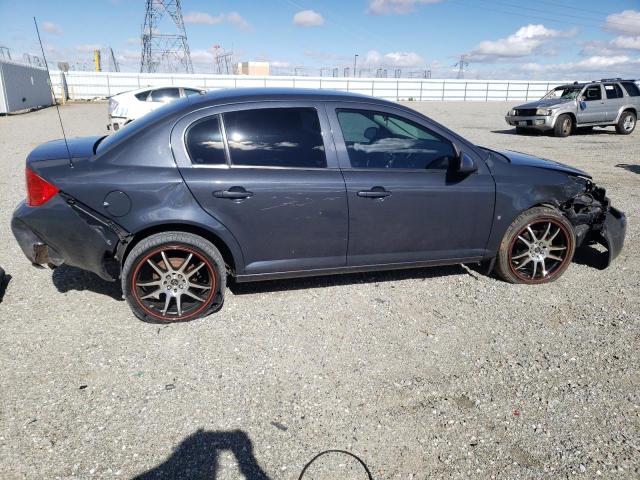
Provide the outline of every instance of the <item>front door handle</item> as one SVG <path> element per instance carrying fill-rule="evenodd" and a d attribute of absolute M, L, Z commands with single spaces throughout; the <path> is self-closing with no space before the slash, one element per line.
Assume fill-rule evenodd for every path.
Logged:
<path fill-rule="evenodd" d="M 217 198 L 238 199 L 244 199 L 252 196 L 253 192 L 248 191 L 242 187 L 234 186 L 226 190 L 214 191 L 213 196 Z"/>
<path fill-rule="evenodd" d="M 368 198 L 382 198 L 390 196 L 391 192 L 386 190 L 382 187 L 377 186 L 368 190 L 356 192 L 358 196 Z"/>

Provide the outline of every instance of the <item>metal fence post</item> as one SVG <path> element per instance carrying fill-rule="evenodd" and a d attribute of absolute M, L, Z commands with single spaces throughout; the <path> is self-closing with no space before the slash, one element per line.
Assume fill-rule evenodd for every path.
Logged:
<path fill-rule="evenodd" d="M 396 79 L 396 101 L 399 101 L 399 81 L 400 80 Z"/>
<path fill-rule="evenodd" d="M 464 94 L 463 101 L 467 102 L 466 101 L 466 97 L 467 93 L 468 82 L 465 82 Z"/>
<path fill-rule="evenodd" d="M 442 85 L 442 95 L 441 100 L 444 101 L 445 95 L 445 86 L 446 82 L 443 80 Z"/>
<path fill-rule="evenodd" d="M 109 98 L 111 96 L 110 87 L 110 80 L 108 72 L 106 75 L 107 85 L 108 94 Z"/>
<path fill-rule="evenodd" d="M 530 85 L 528 81 L 527 86 L 525 100 L 526 101 L 528 101 L 529 87 Z"/>
<path fill-rule="evenodd" d="M 423 85 L 424 82 L 420 81 L 420 94 L 419 101 L 422 101 Z"/>
<path fill-rule="evenodd" d="M 485 102 L 489 101 L 488 100 L 489 84 L 489 82 L 486 83 L 486 87 Z"/>
<path fill-rule="evenodd" d="M 509 96 L 510 82 L 508 82 L 507 87 L 505 101 L 508 101 Z"/>

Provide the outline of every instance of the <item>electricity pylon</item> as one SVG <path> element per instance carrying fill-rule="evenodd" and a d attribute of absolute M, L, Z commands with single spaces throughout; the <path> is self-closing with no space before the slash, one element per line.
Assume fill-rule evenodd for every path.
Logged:
<path fill-rule="evenodd" d="M 141 72 L 176 72 L 183 71 L 187 73 L 194 73 L 184 25 L 180 0 L 146 0 L 145 20 L 142 32 L 142 41 Z M 159 29 L 160 22 L 166 14 L 175 28 L 175 33 L 161 33 Z"/>

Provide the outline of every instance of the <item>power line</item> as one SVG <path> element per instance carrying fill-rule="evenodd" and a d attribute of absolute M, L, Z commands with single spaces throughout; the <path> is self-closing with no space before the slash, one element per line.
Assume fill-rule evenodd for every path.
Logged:
<path fill-rule="evenodd" d="M 521 10 L 527 10 L 536 12 L 549 13 L 548 10 L 544 10 L 535 8 L 518 5 L 502 1 L 492 0 L 490 3 L 503 5 L 507 7 L 514 8 Z M 602 19 L 600 18 L 590 17 L 559 12 L 552 12 L 553 15 L 558 15 L 577 19 L 590 21 L 597 22 L 601 25 Z M 610 21 L 607 23 L 628 27 L 633 25 L 629 22 L 615 22 Z M 484 0 L 485 2 L 488 0 Z"/>
<path fill-rule="evenodd" d="M 589 28 L 598 28 L 602 26 L 602 23 L 587 24 L 578 22 L 565 20 L 546 16 L 527 14 L 526 17 L 530 18 L 534 18 L 547 21 L 575 26 L 581 26 Z M 464 0 L 450 0 L 451 3 L 456 3 L 468 7 L 480 9 L 484 11 L 488 10 L 508 15 L 516 16 L 522 19 L 523 17 L 523 12 L 517 12 L 507 11 L 486 6 L 481 6 L 471 3 L 465 3 Z"/>

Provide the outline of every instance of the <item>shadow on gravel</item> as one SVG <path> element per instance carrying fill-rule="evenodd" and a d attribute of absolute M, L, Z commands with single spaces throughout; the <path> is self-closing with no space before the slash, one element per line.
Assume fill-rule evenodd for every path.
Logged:
<path fill-rule="evenodd" d="M 499 130 L 493 130 L 490 132 L 494 133 L 526 137 L 527 136 L 553 136 L 551 130 L 543 132 L 533 130 L 518 134 L 515 129 L 503 129 Z M 615 130 L 606 130 L 601 128 L 589 130 L 590 129 L 581 129 L 579 128 L 570 135 L 575 136 L 596 135 L 609 134 L 607 135 L 616 134 Z"/>
<path fill-rule="evenodd" d="M 59 292 L 64 293 L 74 290 L 80 291 L 87 290 L 104 295 L 108 296 L 116 300 L 123 301 L 121 285 L 119 281 L 110 282 L 102 279 L 95 274 L 73 267 L 63 265 L 53 270 L 52 279 L 54 285 Z"/>
<path fill-rule="evenodd" d="M 607 254 L 606 249 L 598 244 L 592 245 L 583 245 L 574 252 L 573 262 L 578 264 L 588 266 L 600 270 L 604 270 L 607 266 L 608 252 Z"/>
<path fill-rule="evenodd" d="M 640 174 L 640 165 L 628 164 L 617 164 L 616 167 L 624 169 L 628 171 L 636 174 Z"/>
<path fill-rule="evenodd" d="M 445 266 L 414 269 L 345 274 L 341 274 L 280 280 L 274 280 L 245 283 L 238 283 L 230 279 L 228 287 L 234 295 L 238 295 L 280 291 L 295 290 L 341 286 L 360 283 L 373 283 L 390 282 L 408 279 L 423 279 L 455 275 L 462 275 L 468 272 L 460 265 Z"/>
<path fill-rule="evenodd" d="M 4 272 L 4 270 L 0 268 L 0 303 L 2 303 L 8 285 L 12 277 Z"/>
<path fill-rule="evenodd" d="M 216 480 L 219 468 L 218 457 L 222 451 L 229 451 L 234 455 L 244 480 L 270 480 L 268 476 L 259 465 L 253 453 L 253 445 L 247 434 L 241 430 L 227 431 L 209 431 L 199 430 L 184 439 L 175 451 L 161 464 L 154 468 L 135 477 L 134 480 L 180 479 L 201 480 Z"/>

